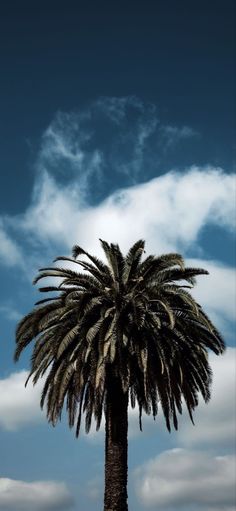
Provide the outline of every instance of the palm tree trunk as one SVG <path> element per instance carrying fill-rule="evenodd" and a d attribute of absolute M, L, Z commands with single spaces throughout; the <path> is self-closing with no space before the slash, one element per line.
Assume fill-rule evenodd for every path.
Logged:
<path fill-rule="evenodd" d="M 107 390 L 106 408 L 105 417 L 106 415 L 105 462 L 105 484 L 104 507 L 104 511 L 128 511 L 127 497 L 128 450 L 128 392 L 124 394 L 119 380 L 113 376 L 110 380 Z"/>

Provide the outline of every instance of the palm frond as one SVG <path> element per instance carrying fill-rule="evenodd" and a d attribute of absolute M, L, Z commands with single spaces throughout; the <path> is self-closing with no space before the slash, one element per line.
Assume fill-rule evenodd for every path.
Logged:
<path fill-rule="evenodd" d="M 207 403 L 210 398 L 212 376 L 207 354 L 210 349 L 218 355 L 225 351 L 225 343 L 215 326 L 188 290 L 194 285 L 198 276 L 209 274 L 205 269 L 185 267 L 183 257 L 175 252 L 157 257 L 150 255 L 142 261 L 145 242 L 141 239 L 132 246 L 124 257 L 118 245 L 100 240 L 107 260 L 107 265 L 77 245 L 73 247 L 72 258 L 61 256 L 54 260 L 75 264 L 75 268 L 48 267 L 40 269 L 33 283 L 47 278 L 54 279 L 55 285 L 40 287 L 39 292 L 55 294 L 37 302 L 36 307 L 18 323 L 16 334 L 15 360 L 18 360 L 23 350 L 32 342 L 33 346 L 30 371 L 27 381 L 31 378 L 35 385 L 40 378 L 45 377 L 40 406 L 46 407 L 48 420 L 54 425 L 61 419 L 63 407 L 66 402 L 69 425 L 76 428 L 76 437 L 79 433 L 83 414 L 85 415 L 85 428 L 88 433 L 93 417 L 99 429 L 103 413 L 106 409 L 112 378 L 117 381 L 124 395 L 129 396 L 132 408 L 138 405 L 140 428 L 142 428 L 142 413 L 152 413 L 154 420 L 158 412 L 158 406 L 162 407 L 167 429 L 178 428 L 178 414 L 182 414 L 182 402 L 185 401 L 191 421 L 200 395 Z"/>

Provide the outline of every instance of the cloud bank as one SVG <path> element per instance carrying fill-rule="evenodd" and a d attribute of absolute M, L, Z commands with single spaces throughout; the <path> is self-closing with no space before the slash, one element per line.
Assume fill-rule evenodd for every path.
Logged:
<path fill-rule="evenodd" d="M 5 511 L 42 511 L 65 510 L 70 508 L 73 504 L 73 500 L 65 484 L 49 481 L 44 481 L 28 482 L 4 478 L 0 478 L 0 510 Z"/>
<path fill-rule="evenodd" d="M 205 510 L 213 509 L 221 511 L 223 509 L 233 509 L 235 502 L 235 479 L 236 461 L 235 456 L 214 456 L 209 453 L 201 451 L 194 451 L 177 448 L 171 450 L 165 451 L 140 467 L 135 471 L 136 492 L 143 506 L 148 508 L 164 510 L 184 509 Z"/>

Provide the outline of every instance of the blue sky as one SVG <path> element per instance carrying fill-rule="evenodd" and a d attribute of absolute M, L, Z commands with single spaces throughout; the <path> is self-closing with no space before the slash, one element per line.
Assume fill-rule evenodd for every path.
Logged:
<path fill-rule="evenodd" d="M 146 238 L 146 253 L 180 251 L 189 263 L 209 269 L 210 276 L 200 278 L 193 293 L 222 332 L 229 347 L 224 357 L 211 356 L 214 377 L 211 402 L 207 407 L 200 401 L 194 428 L 183 415 L 179 431 L 170 435 L 165 430 L 161 412 L 156 422 L 147 418 L 144 422 L 144 433 L 138 433 L 137 411 L 131 411 L 129 421 L 129 494 L 130 510 L 191 511 L 233 511 L 235 503 L 235 401 L 232 390 L 235 386 L 235 312 L 236 306 L 235 251 L 235 77 L 234 64 L 235 52 L 232 1 L 194 2 L 165 0 L 146 4 L 142 2 L 101 2 L 95 6 L 93 2 L 47 3 L 13 2 L 0 8 L 0 60 L 1 72 L 0 95 L 0 263 L 1 285 L 0 314 L 1 327 L 0 346 L 0 511 L 39 511 L 64 510 L 90 511 L 102 508 L 103 490 L 103 429 L 76 440 L 65 419 L 53 430 L 39 408 L 40 386 L 24 388 L 30 357 L 29 348 L 16 367 L 13 362 L 16 322 L 31 309 L 39 294 L 31 282 L 38 268 L 51 262 L 56 256 L 69 254 L 72 246 L 77 242 L 93 253 L 101 255 L 98 237 L 117 242 L 125 252 L 139 237 Z"/>

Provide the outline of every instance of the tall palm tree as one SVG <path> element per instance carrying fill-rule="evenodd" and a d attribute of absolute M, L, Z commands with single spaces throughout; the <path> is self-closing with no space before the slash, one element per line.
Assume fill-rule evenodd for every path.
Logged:
<path fill-rule="evenodd" d="M 85 271 L 79 272 L 67 267 L 42 268 L 33 283 L 48 277 L 55 277 L 56 285 L 39 288 L 43 292 L 56 292 L 56 296 L 40 300 L 31 313 L 21 320 L 16 331 L 17 345 L 15 355 L 17 361 L 23 349 L 31 342 L 35 340 L 31 361 L 31 371 L 28 379 L 32 377 L 34 385 L 42 376 L 46 376 L 41 399 L 41 407 L 46 403 L 48 420 L 54 425 L 61 417 L 63 406 L 66 401 L 70 427 L 76 426 L 76 437 L 80 431 L 81 417 L 85 413 L 85 429 L 89 432 L 93 416 L 98 431 L 104 411 L 105 417 L 105 482 L 104 511 L 127 511 L 127 456 L 128 402 L 134 408 L 137 402 L 139 410 L 139 423 L 142 430 L 142 412 L 156 416 L 160 404 L 169 432 L 172 424 L 176 430 L 178 426 L 177 412 L 182 413 L 182 400 L 185 401 L 192 422 L 192 413 L 198 402 L 199 392 L 207 403 L 210 397 L 211 371 L 208 362 L 208 348 L 219 354 L 225 350 L 224 341 L 201 307 L 193 298 L 187 289 L 194 285 L 196 276 L 209 273 L 205 269 L 185 268 L 181 255 L 172 253 L 158 257 L 151 255 L 142 261 L 144 241 L 140 240 L 132 246 L 127 255 L 123 256 L 118 246 L 100 240 L 107 260 L 107 265 L 76 245 L 73 249 L 73 259 L 59 256 L 55 261 L 73 262 Z"/>

